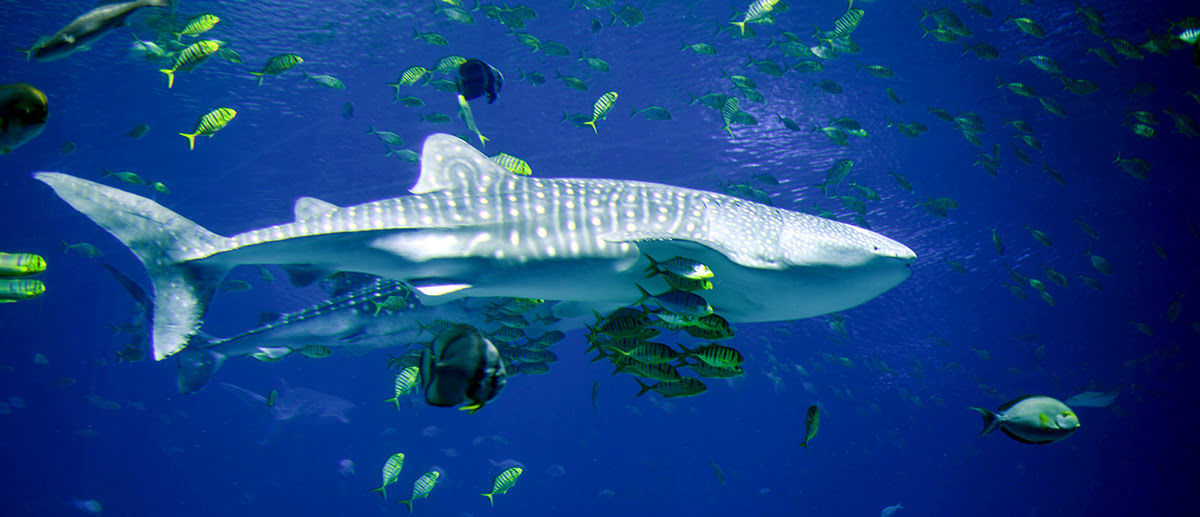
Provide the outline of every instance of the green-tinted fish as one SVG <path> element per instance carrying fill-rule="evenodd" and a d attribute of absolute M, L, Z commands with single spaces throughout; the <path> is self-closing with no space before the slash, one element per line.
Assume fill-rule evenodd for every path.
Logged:
<path fill-rule="evenodd" d="M 419 384 L 420 378 L 419 366 L 414 365 L 403 369 L 402 371 L 398 373 L 394 380 L 394 396 L 384 401 L 393 403 L 399 412 L 399 398 L 410 393 Z"/>
<path fill-rule="evenodd" d="M 687 44 L 685 41 L 681 40 L 681 46 L 680 51 L 691 50 L 698 54 L 711 56 L 717 54 L 717 49 L 709 44 L 701 42 L 692 44 Z"/>
<path fill-rule="evenodd" d="M 814 84 L 820 88 L 827 93 L 834 94 L 839 94 L 844 92 L 843 88 L 837 83 L 829 79 L 826 79 Z"/>
<path fill-rule="evenodd" d="M 593 118 L 584 124 L 593 128 L 594 132 L 599 133 L 596 125 L 596 121 L 605 119 L 618 97 L 617 93 L 613 91 L 605 92 L 594 104 L 593 111 Z"/>
<path fill-rule="evenodd" d="M 1053 75 L 1060 75 L 1064 73 L 1062 67 L 1053 59 L 1047 56 L 1041 55 L 1035 55 L 1033 56 L 1025 56 L 1020 59 L 1019 63 L 1029 62 L 1041 70 Z"/>
<path fill-rule="evenodd" d="M 400 147 L 404 146 L 404 139 L 392 131 L 381 131 L 374 128 L 373 125 L 369 125 L 368 128 L 367 134 L 376 136 L 379 140 L 387 145 Z"/>
<path fill-rule="evenodd" d="M 657 106 L 652 106 L 639 110 L 633 106 L 632 111 L 631 118 L 640 114 L 645 118 L 651 120 L 670 120 L 672 117 L 669 111 L 664 108 Z"/>
<path fill-rule="evenodd" d="M 1026 224 L 1025 227 L 1030 233 L 1033 238 L 1038 242 L 1042 244 L 1047 247 L 1052 247 L 1052 242 L 1047 235 L 1043 232 L 1039 230 L 1033 228 Z"/>
<path fill-rule="evenodd" d="M 248 72 L 256 77 L 256 83 L 260 86 L 263 82 L 263 78 L 267 75 L 279 75 L 291 69 L 300 64 L 304 61 L 302 57 L 296 54 L 290 53 L 286 53 L 270 58 L 261 71 L 257 72 Z"/>
<path fill-rule="evenodd" d="M 865 14 L 865 10 L 848 8 L 849 9 L 834 22 L 834 30 L 831 34 L 832 38 L 843 38 L 847 37 L 857 28 Z"/>
<path fill-rule="evenodd" d="M 413 487 L 411 496 L 409 500 L 399 502 L 405 505 L 411 513 L 412 511 L 412 502 L 416 499 L 427 498 L 435 486 L 440 476 L 440 472 L 436 471 L 428 471 L 415 481 Z"/>
<path fill-rule="evenodd" d="M 645 17 L 641 11 L 634 7 L 626 5 L 617 10 L 609 9 L 613 18 L 609 25 L 613 25 L 618 19 L 628 27 L 637 26 L 645 21 Z"/>
<path fill-rule="evenodd" d="M 1182 301 L 1186 293 L 1180 293 L 1168 307 L 1167 313 L 1168 321 L 1173 323 L 1180 317 L 1182 310 Z"/>
<path fill-rule="evenodd" d="M 1015 23 L 1020 30 L 1032 36 L 1040 38 L 1045 37 L 1045 31 L 1038 23 L 1028 18 L 1021 17 L 1015 18 L 1009 17 L 1005 19 L 1005 23 L 1011 21 Z"/>
<path fill-rule="evenodd" d="M 202 14 L 192 18 L 186 22 L 185 26 L 178 32 L 174 34 L 177 41 L 183 36 L 188 36 L 195 37 L 202 33 L 212 29 L 221 20 L 217 16 L 209 14 Z"/>
<path fill-rule="evenodd" d="M 178 133 L 188 139 L 190 149 L 194 150 L 195 137 L 201 135 L 207 135 L 211 138 L 214 133 L 225 127 L 238 113 L 234 110 L 229 108 L 221 107 L 209 112 L 202 116 L 197 123 L 193 133 L 189 134 L 185 133 Z"/>
<path fill-rule="evenodd" d="M 894 180 L 901 189 L 907 192 L 911 193 L 914 189 L 911 183 L 907 178 L 900 174 L 893 171 L 889 171 L 889 174 Z"/>
<path fill-rule="evenodd" d="M 754 66 L 759 72 L 769 76 L 780 77 L 788 70 L 788 67 L 774 62 L 768 59 L 756 60 L 753 56 L 748 54 L 749 61 L 745 66 Z"/>
<path fill-rule="evenodd" d="M 1103 256 L 1095 255 L 1089 251 L 1084 254 L 1088 256 L 1093 267 L 1098 271 L 1106 275 L 1110 275 L 1113 273 L 1113 269 L 1110 263 Z"/>
<path fill-rule="evenodd" d="M 463 120 L 471 131 L 478 137 L 481 142 L 481 146 L 486 146 L 486 141 L 489 139 L 482 135 L 477 126 L 475 121 L 469 104 L 464 96 L 460 94 L 457 96 L 459 107 L 459 118 Z"/>
<path fill-rule="evenodd" d="M 298 350 L 301 355 L 309 358 L 316 359 L 327 358 L 333 356 L 333 351 L 330 347 L 319 345 L 310 345 Z"/>
<path fill-rule="evenodd" d="M 792 69 L 804 73 L 818 72 L 824 70 L 824 66 L 821 62 L 810 60 L 803 60 L 793 65 L 792 64 Z"/>
<path fill-rule="evenodd" d="M 579 61 L 586 61 L 589 68 L 601 72 L 610 72 L 610 68 L 607 62 L 597 57 L 588 57 L 581 49 Z"/>
<path fill-rule="evenodd" d="M 1148 173 L 1150 169 L 1150 165 L 1144 160 L 1137 158 L 1121 158 L 1119 152 L 1117 157 L 1113 163 L 1117 164 L 1130 175 L 1137 179 L 1144 180 L 1148 178 Z"/>
<path fill-rule="evenodd" d="M 36 275 L 42 272 L 46 269 L 46 262 L 42 256 L 30 253 L 17 253 L 13 254 L 0 252 L 0 277 L 7 277 Z"/>
<path fill-rule="evenodd" d="M 35 298 L 45 293 L 45 285 L 41 281 L 34 279 L 0 279 L 0 303 L 8 303 Z"/>
<path fill-rule="evenodd" d="M 220 42 L 213 40 L 203 40 L 190 45 L 182 50 L 176 58 L 172 68 L 158 70 L 168 76 L 168 88 L 173 87 L 174 77 L 174 73 L 178 71 L 189 71 L 201 63 L 220 48 Z"/>
<path fill-rule="evenodd" d="M 531 85 L 537 86 L 545 84 L 547 80 L 545 76 L 539 72 L 533 71 L 526 73 L 518 68 L 519 78 L 529 81 Z"/>
<path fill-rule="evenodd" d="M 700 296 L 689 292 L 672 290 L 656 295 L 651 294 L 635 284 L 643 296 L 633 305 L 640 304 L 647 301 L 652 300 L 663 309 L 678 315 L 696 318 L 714 313 L 712 307 Z"/>
<path fill-rule="evenodd" d="M 511 467 L 499 474 L 494 479 L 492 491 L 488 493 L 481 494 L 489 499 L 490 505 L 494 507 L 494 495 L 507 493 L 507 491 L 513 487 L 524 470 L 519 467 Z"/>
<path fill-rule="evenodd" d="M 147 124 L 140 124 L 125 134 L 128 136 L 135 139 L 139 139 L 149 132 L 150 128 Z"/>
<path fill-rule="evenodd" d="M 519 158 L 504 153 L 500 153 L 489 158 L 499 164 L 509 171 L 522 176 L 532 176 L 532 170 L 527 162 Z"/>
<path fill-rule="evenodd" d="M 70 244 L 65 241 L 61 241 L 64 252 L 72 253 L 90 258 L 96 258 L 104 255 L 103 251 L 91 244 L 86 242 L 82 242 Z"/>
<path fill-rule="evenodd" d="M 391 484 L 396 482 L 399 474 L 401 473 L 404 463 L 405 457 L 404 453 L 395 453 L 388 458 L 381 470 L 382 482 L 380 487 L 370 490 L 372 492 L 379 492 L 386 502 L 386 487 Z M 415 487 L 414 489 L 414 498 L 415 496 Z"/>
<path fill-rule="evenodd" d="M 563 44 L 548 40 L 542 43 L 540 48 L 545 54 L 553 56 L 565 57 L 570 55 L 570 50 Z"/>
<path fill-rule="evenodd" d="M 451 121 L 451 117 L 445 114 L 436 112 L 427 115 L 423 114 L 418 114 L 422 121 L 439 124 L 447 123 Z"/>
<path fill-rule="evenodd" d="M 432 69 L 434 71 L 444 73 L 455 73 L 463 64 L 467 62 L 467 59 L 461 56 L 455 55 L 451 55 L 442 58 L 436 63 Z"/>
<path fill-rule="evenodd" d="M 252 285 L 247 282 L 239 280 L 229 279 L 220 283 L 217 287 L 221 290 L 229 292 L 243 292 L 252 289 Z"/>
<path fill-rule="evenodd" d="M 556 70 L 556 79 L 561 79 L 567 87 L 582 91 L 587 91 L 588 87 L 586 83 L 576 77 L 563 75 Z"/>
<path fill-rule="evenodd" d="M 707 266 L 695 260 L 682 257 L 677 257 L 661 262 L 656 261 L 648 255 L 645 255 L 650 262 L 646 269 L 647 277 L 659 274 L 669 273 L 676 276 L 693 280 L 703 280 L 712 278 L 714 274 Z"/>
<path fill-rule="evenodd" d="M 1128 59 L 1140 60 L 1144 59 L 1144 55 L 1139 48 L 1126 40 L 1118 38 L 1110 38 L 1108 41 L 1117 52 Z"/>
<path fill-rule="evenodd" d="M 817 434 L 820 421 L 819 407 L 812 405 L 807 409 L 805 419 L 805 440 L 798 446 L 806 448 L 809 443 Z"/>
<path fill-rule="evenodd" d="M 649 391 L 654 391 L 667 398 L 689 397 L 699 395 L 703 393 L 707 390 L 707 386 L 702 382 L 697 379 L 689 377 L 680 377 L 676 382 L 661 381 L 653 385 L 647 385 L 639 379 L 635 378 L 635 380 L 641 388 L 637 396 L 640 396 Z"/>
<path fill-rule="evenodd" d="M 843 179 L 847 177 L 851 169 L 854 165 L 854 161 L 849 159 L 842 159 L 832 165 L 827 171 L 827 178 L 822 184 L 814 185 L 822 190 L 823 195 L 828 196 L 828 188 L 839 185 Z"/>
<path fill-rule="evenodd" d="M 394 97 L 394 103 L 399 103 L 406 107 L 421 107 L 425 106 L 425 102 L 420 98 L 415 96 L 409 95 L 410 96 L 398 97 Z"/>
<path fill-rule="evenodd" d="M 241 64 L 244 60 L 238 52 L 232 49 L 222 47 L 217 50 L 216 55 L 221 58 L 229 62 L 237 64 Z"/>
<path fill-rule="evenodd" d="M 277 390 L 272 389 L 268 394 L 265 400 L 267 407 L 273 407 L 278 400 L 279 394 Z"/>
<path fill-rule="evenodd" d="M 146 181 L 135 173 L 127 171 L 121 172 L 113 172 L 105 168 L 102 168 L 103 177 L 113 177 L 125 183 L 135 185 L 146 185 Z"/>
<path fill-rule="evenodd" d="M 1003 255 L 1005 250 L 1005 246 L 997 228 L 992 228 L 992 242 L 995 249 L 998 255 Z"/>
<path fill-rule="evenodd" d="M 1115 57 L 1107 49 L 1099 48 L 1088 48 L 1087 53 L 1095 54 L 1112 67 L 1118 67 L 1119 65 Z"/>
<path fill-rule="evenodd" d="M 419 39 L 424 41 L 427 43 L 439 46 L 446 46 L 448 42 L 444 37 L 432 31 L 423 33 L 418 32 L 414 27 L 412 39 Z"/>
<path fill-rule="evenodd" d="M 865 70 L 872 76 L 878 78 L 893 78 L 895 75 L 894 71 L 887 67 L 879 65 L 864 65 L 860 62 L 856 62 L 859 71 Z"/>
<path fill-rule="evenodd" d="M 342 81 L 330 75 L 312 75 L 307 73 L 306 71 L 302 71 L 304 77 L 323 87 L 334 89 L 345 89 L 345 86 Z"/>

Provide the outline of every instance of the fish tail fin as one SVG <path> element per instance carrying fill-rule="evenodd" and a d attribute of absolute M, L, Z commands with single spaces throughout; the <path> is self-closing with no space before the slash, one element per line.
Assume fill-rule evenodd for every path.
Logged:
<path fill-rule="evenodd" d="M 185 137 L 188 139 L 189 143 L 190 150 L 194 150 L 195 138 L 199 133 L 188 134 L 186 133 L 180 133 L 178 134 Z"/>
<path fill-rule="evenodd" d="M 386 485 L 382 486 L 368 491 L 370 492 L 376 492 L 380 493 L 384 501 L 386 501 Z"/>
<path fill-rule="evenodd" d="M 634 377 L 635 381 L 637 382 L 640 387 L 640 392 L 635 396 L 641 396 L 652 389 L 652 386 L 648 385 L 644 383 L 638 378 Z"/>
<path fill-rule="evenodd" d="M 175 69 L 160 69 L 159 71 L 167 75 L 168 79 L 168 88 L 172 88 L 173 86 L 174 77 Z"/>
<path fill-rule="evenodd" d="M 390 402 L 394 404 L 398 412 L 400 409 L 400 404 L 399 406 L 398 396 L 392 398 L 384 400 L 384 402 Z"/>
<path fill-rule="evenodd" d="M 586 125 L 592 127 L 594 131 L 594 133 L 598 134 L 598 130 L 596 124 L 596 119 L 594 119 L 583 123 Z"/>
<path fill-rule="evenodd" d="M 743 22 L 731 22 L 732 25 L 739 27 L 740 31 L 741 31 L 741 35 L 745 36 L 745 23 Z"/>
<path fill-rule="evenodd" d="M 999 426 L 999 419 L 996 414 L 987 409 L 976 407 L 970 407 L 969 409 L 980 412 L 983 418 L 984 427 L 979 436 L 985 436 Z"/>
<path fill-rule="evenodd" d="M 58 196 L 124 243 L 146 267 L 152 282 L 154 299 L 152 341 L 156 360 L 160 360 L 183 349 L 200 325 L 202 316 L 216 286 L 227 273 L 230 266 L 202 264 L 195 258 L 228 247 L 228 239 L 212 232 L 149 199 L 90 181 L 59 173 L 39 172 L 33 177 L 51 187 Z"/>
<path fill-rule="evenodd" d="M 34 50 L 31 48 L 29 49 L 15 49 L 15 50 L 24 54 L 26 61 L 30 61 L 31 59 L 32 54 Z"/>
<path fill-rule="evenodd" d="M 408 510 L 411 514 L 413 510 L 412 503 L 412 499 L 409 500 L 399 501 L 399 503 L 405 505 Z"/>
<path fill-rule="evenodd" d="M 477 134 L 481 142 L 481 147 L 486 147 L 486 142 L 490 139 L 485 136 L 481 134 Z"/>
<path fill-rule="evenodd" d="M 807 440 L 804 441 L 797 445 L 799 446 L 799 447 L 807 449 Z"/>
<path fill-rule="evenodd" d="M 494 507 L 494 501 L 493 496 L 494 494 L 489 493 L 485 493 L 480 495 L 487 497 L 491 506 Z"/>
<path fill-rule="evenodd" d="M 256 85 L 260 86 L 263 84 L 264 74 L 259 72 L 248 72 L 251 74 L 255 76 L 256 76 Z"/>
<path fill-rule="evenodd" d="M 637 305 L 643 302 L 648 299 L 653 298 L 653 295 L 652 295 L 638 284 L 635 285 L 641 294 L 641 297 L 635 302 L 630 305 Z"/>

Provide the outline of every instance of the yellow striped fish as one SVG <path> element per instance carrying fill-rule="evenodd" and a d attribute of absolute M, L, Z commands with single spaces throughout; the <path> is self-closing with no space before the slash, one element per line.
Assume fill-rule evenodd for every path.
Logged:
<path fill-rule="evenodd" d="M 195 37 L 202 33 L 212 29 L 221 20 L 217 16 L 209 14 L 203 14 L 192 18 L 187 22 L 182 30 L 175 34 L 177 41 L 184 35 L 188 36 Z"/>
<path fill-rule="evenodd" d="M 411 513 L 413 500 L 423 498 L 427 498 L 435 486 L 440 476 L 440 472 L 436 471 L 428 471 L 415 481 L 410 499 L 399 502 L 405 505 Z"/>
<path fill-rule="evenodd" d="M 207 113 L 200 118 L 193 133 L 192 134 L 182 133 L 178 133 L 182 136 L 188 138 L 190 149 L 194 150 L 195 137 L 199 135 L 207 135 L 211 137 L 214 133 L 224 127 L 237 115 L 236 111 L 230 108 L 221 107 L 213 110 Z"/>
<path fill-rule="evenodd" d="M 257 72 L 249 72 L 256 76 L 257 84 L 261 86 L 265 75 L 279 75 L 291 69 L 305 61 L 299 55 L 291 53 L 287 53 L 270 58 L 261 71 Z"/>
<path fill-rule="evenodd" d="M 402 396 L 406 395 L 411 392 L 418 383 L 420 379 L 419 366 L 411 366 L 402 370 L 396 377 L 394 381 L 394 397 L 384 401 L 393 403 L 399 412 L 400 407 L 398 399 Z"/>
<path fill-rule="evenodd" d="M 591 121 L 584 122 L 584 124 L 592 127 L 594 132 L 598 133 L 596 122 L 605 118 L 618 97 L 617 92 L 609 91 L 602 95 L 595 103 L 593 109 L 593 117 Z"/>
<path fill-rule="evenodd" d="M 521 159 L 504 153 L 500 153 L 489 158 L 499 164 L 512 173 L 523 176 L 532 176 L 532 171 L 528 163 Z"/>
<path fill-rule="evenodd" d="M 45 286 L 41 281 L 32 279 L 10 279 L 8 280 L 0 280 L 0 303 L 8 303 L 37 297 L 45 293 Z"/>
<path fill-rule="evenodd" d="M 743 356 L 735 349 L 713 343 L 693 350 L 689 350 L 681 345 L 680 346 L 685 355 L 699 360 L 713 367 L 726 368 L 732 368 L 736 366 L 740 366 L 744 361 Z"/>
<path fill-rule="evenodd" d="M 396 453 L 389 457 L 381 471 L 382 477 L 382 482 L 380 487 L 371 490 L 371 492 L 379 492 L 386 502 L 386 487 L 391 484 L 395 483 L 403 467 L 405 457 L 404 453 Z"/>
<path fill-rule="evenodd" d="M 494 480 L 492 492 L 481 494 L 489 499 L 489 503 L 494 507 L 494 501 L 493 496 L 499 494 L 504 494 L 513 487 L 524 470 L 518 466 L 507 469 L 497 476 Z"/>
<path fill-rule="evenodd" d="M 749 8 L 741 22 L 730 22 L 741 29 L 741 34 L 745 35 L 745 23 L 757 23 L 766 20 L 771 14 L 771 12 L 779 0 L 756 0 Z"/>
<path fill-rule="evenodd" d="M 46 269 L 46 263 L 43 257 L 39 255 L 27 253 L 18 253 L 14 254 L 6 253 L 0 253 L 0 277 L 25 276 L 38 274 L 42 272 Z"/>
<path fill-rule="evenodd" d="M 160 69 L 160 72 L 167 74 L 168 78 L 168 88 L 173 87 L 174 73 L 180 70 L 190 70 L 201 63 L 220 48 L 220 43 L 213 40 L 203 40 L 190 45 L 180 52 L 175 61 L 171 69 Z"/>

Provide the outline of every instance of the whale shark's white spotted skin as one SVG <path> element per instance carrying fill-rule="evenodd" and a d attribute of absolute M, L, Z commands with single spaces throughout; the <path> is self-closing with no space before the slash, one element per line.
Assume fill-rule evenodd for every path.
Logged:
<path fill-rule="evenodd" d="M 580 306 L 630 304 L 641 298 L 636 283 L 656 293 L 667 289 L 659 278 L 645 279 L 645 253 L 662 261 L 680 255 L 700 261 L 714 271 L 713 289 L 702 294 L 714 310 L 730 321 L 772 321 L 808 317 L 849 308 L 873 298 L 908 278 L 915 255 L 906 246 L 870 231 L 805 214 L 779 209 L 724 195 L 652 183 L 595 179 L 552 179 L 515 176 L 457 138 L 436 133 L 427 139 L 422 152 L 421 175 L 411 195 L 342 208 L 307 197 L 296 201 L 296 221 L 227 237 L 218 236 L 148 199 L 60 173 L 39 173 L 34 176 L 52 187 L 59 196 L 127 244 L 147 267 L 155 290 L 154 347 L 158 360 L 181 349 L 198 327 L 213 288 L 232 267 L 243 264 L 309 265 L 309 271 L 356 271 L 410 282 L 426 295 L 448 300 L 463 296 L 508 296 L 579 302 Z"/>

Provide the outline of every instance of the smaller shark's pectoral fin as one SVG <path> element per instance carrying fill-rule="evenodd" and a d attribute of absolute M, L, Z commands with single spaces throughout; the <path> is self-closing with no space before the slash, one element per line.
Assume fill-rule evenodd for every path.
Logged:
<path fill-rule="evenodd" d="M 435 297 L 442 296 L 462 290 L 471 288 L 473 285 L 466 283 L 458 283 L 442 279 L 417 279 L 411 281 L 414 288 L 424 296 Z"/>

